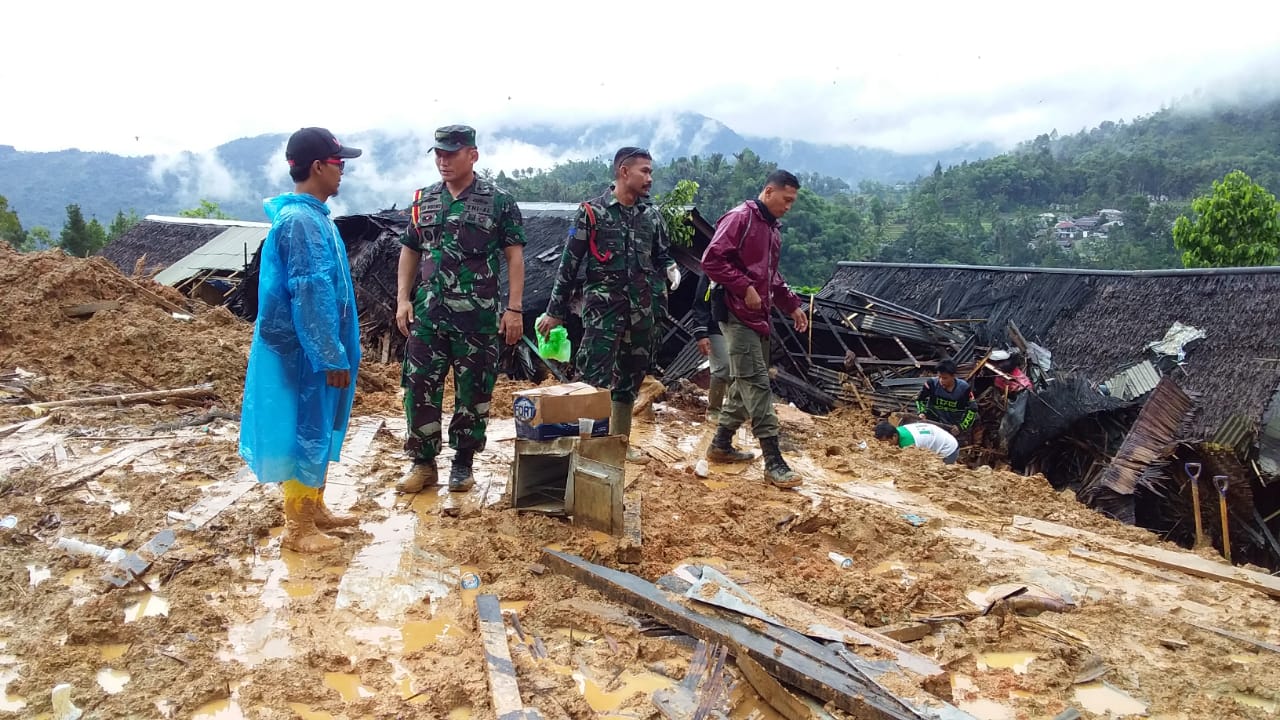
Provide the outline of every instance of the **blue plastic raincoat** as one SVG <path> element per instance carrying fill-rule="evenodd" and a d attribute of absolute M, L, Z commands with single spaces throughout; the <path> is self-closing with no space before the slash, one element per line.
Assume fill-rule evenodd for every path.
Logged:
<path fill-rule="evenodd" d="M 260 482 L 281 482 L 295 479 L 311 488 L 323 485 L 329 461 L 338 461 L 350 417 L 361 353 L 355 298 L 346 249 L 325 203 L 310 195 L 290 193 L 266 200 L 263 205 L 273 224 L 262 249 L 259 285 L 259 309 L 247 367 L 240 433 L 240 453 Z M 349 370 L 352 380 L 344 390 L 327 385 L 326 371 Z"/>

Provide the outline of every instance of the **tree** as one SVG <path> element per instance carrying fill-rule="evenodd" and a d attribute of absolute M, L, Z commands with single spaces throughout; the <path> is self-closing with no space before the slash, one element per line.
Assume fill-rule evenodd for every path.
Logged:
<path fill-rule="evenodd" d="M 107 243 L 112 242 L 127 232 L 136 225 L 143 219 L 133 210 L 126 216 L 122 210 L 119 211 L 107 230 Z"/>
<path fill-rule="evenodd" d="M 180 217 L 212 219 L 234 219 L 222 211 L 217 203 L 201 198 L 199 207 L 183 210 L 178 213 Z"/>
<path fill-rule="evenodd" d="M 25 251 L 28 247 L 28 233 L 23 229 L 17 213 L 9 208 L 8 200 L 4 196 L 0 196 L 0 240 L 9 244 L 18 251 Z"/>
<path fill-rule="evenodd" d="M 1183 264 L 1187 267 L 1228 267 L 1274 265 L 1280 257 L 1280 208 L 1274 195 L 1255 183 L 1243 171 L 1235 170 L 1213 184 L 1213 192 L 1192 201 L 1192 210 L 1196 216 L 1194 220 L 1185 216 L 1179 217 L 1173 227 L 1174 244 L 1182 253 Z"/>
<path fill-rule="evenodd" d="M 34 226 L 28 233 L 28 249 L 37 251 L 49 249 L 54 246 L 50 230 L 43 226 Z"/>
<path fill-rule="evenodd" d="M 67 217 L 57 244 L 68 254 L 78 257 L 87 257 L 99 251 L 106 243 L 106 234 L 104 228 L 95 218 L 87 224 L 83 217 L 82 211 L 78 204 L 71 204 L 66 207 Z"/>

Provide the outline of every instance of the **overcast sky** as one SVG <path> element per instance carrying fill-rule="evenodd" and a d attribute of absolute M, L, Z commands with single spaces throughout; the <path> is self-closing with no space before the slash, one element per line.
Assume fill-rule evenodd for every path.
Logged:
<path fill-rule="evenodd" d="M 7 3 L 0 55 L 0 142 L 26 150 L 85 149 L 136 155 L 207 149 L 237 137 L 323 124 L 341 137 L 365 130 L 424 131 L 457 120 L 488 130 L 529 121 L 576 122 L 687 110 L 712 116 L 740 133 L 926 152 L 977 140 L 1009 144 L 1055 128 L 1068 133 L 1107 119 L 1130 118 L 1197 91 L 1217 95 L 1247 91 L 1275 92 L 1280 85 L 1280 1 L 1177 5 L 1118 1 L 841 3 L 783 0 L 724 3 L 654 0 L 642 3 L 580 2 L 433 1 L 320 3 L 223 0 L 212 3 L 72 1 Z"/>

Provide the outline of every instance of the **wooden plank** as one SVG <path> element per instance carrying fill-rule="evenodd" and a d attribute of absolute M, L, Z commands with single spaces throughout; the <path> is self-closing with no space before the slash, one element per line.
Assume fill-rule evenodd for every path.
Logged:
<path fill-rule="evenodd" d="M 520 695 L 514 665 L 509 650 L 505 624 L 497 596 L 490 594 L 481 594 L 475 599 L 492 701 L 492 709 L 498 720 L 522 720 L 540 717 L 536 710 L 526 712 Z"/>
<path fill-rule="evenodd" d="M 116 310 L 120 308 L 121 304 L 118 300 L 106 300 L 68 306 L 64 306 L 62 310 L 65 316 L 73 318 L 90 316 L 98 312 Z"/>
<path fill-rule="evenodd" d="M 1280 646 L 1263 641 L 1226 629 L 1182 618 L 1182 622 L 1202 630 L 1209 632 L 1247 644 L 1256 648 L 1266 650 L 1275 653 L 1280 653 Z"/>
<path fill-rule="evenodd" d="M 1186 585 L 1191 582 L 1188 578 L 1182 575 L 1167 572 L 1147 564 L 1112 555 L 1090 551 L 1083 548 L 1076 547 L 1069 550 L 1071 556 L 1094 562 L 1113 566 L 1129 570 L 1137 573 L 1151 576 L 1169 582 Z"/>
<path fill-rule="evenodd" d="M 641 526 L 642 504 L 642 495 L 638 490 L 624 495 L 623 528 L 623 537 L 619 545 L 618 556 L 619 562 L 629 564 L 637 564 L 641 561 L 642 553 L 642 537 Z"/>
<path fill-rule="evenodd" d="M 783 597 L 763 602 L 766 609 L 776 614 L 784 621 L 808 635 L 855 645 L 867 646 L 894 657 L 897 664 L 929 681 L 942 679 L 949 683 L 949 676 L 939 664 L 898 641 L 822 609 L 813 606 L 791 597 Z"/>
<path fill-rule="evenodd" d="M 246 465 L 231 480 L 216 485 L 204 496 L 184 512 L 190 519 L 183 528 L 188 531 L 198 530 L 227 508 L 236 502 L 245 494 L 259 484 Z"/>
<path fill-rule="evenodd" d="M 623 495 L 624 473 L 622 467 L 615 467 L 579 454 L 573 457 L 573 495 L 571 512 L 574 518 L 574 524 L 583 526 L 616 536 L 624 535 L 624 504 Z"/>
<path fill-rule="evenodd" d="M 103 455 L 93 457 L 67 470 L 70 476 L 49 490 L 51 495 L 65 492 L 93 479 L 109 468 L 125 464 L 142 455 L 168 445 L 168 441 L 151 441 L 125 446 Z"/>
<path fill-rule="evenodd" d="M 743 676 L 759 696 L 764 701 L 786 720 L 813 720 L 815 716 L 807 705 L 794 696 L 746 653 L 741 651 L 736 654 L 736 661 Z"/>
<path fill-rule="evenodd" d="M 1195 576 L 1242 586 L 1276 597 L 1280 597 L 1280 578 L 1208 560 L 1186 552 L 1177 552 L 1155 547 L 1137 545 L 1115 540 L 1090 532 L 1021 516 L 1015 516 L 1013 520 L 1014 527 L 1048 537 L 1071 539 L 1100 546 L 1114 553 L 1139 559 L 1157 566 L 1183 572 Z"/>
<path fill-rule="evenodd" d="M 884 693 L 870 680 L 832 662 L 819 661 L 815 656 L 834 656 L 829 650 L 802 636 L 796 643 L 805 646 L 805 653 L 790 645 L 785 645 L 728 619 L 696 612 L 679 604 L 652 584 L 634 576 L 587 562 L 581 558 L 544 548 L 543 563 L 553 570 L 582 582 L 611 599 L 631 605 L 681 632 L 704 641 L 721 643 L 746 654 L 781 680 L 864 720 L 914 720 L 920 716 L 896 698 Z"/>

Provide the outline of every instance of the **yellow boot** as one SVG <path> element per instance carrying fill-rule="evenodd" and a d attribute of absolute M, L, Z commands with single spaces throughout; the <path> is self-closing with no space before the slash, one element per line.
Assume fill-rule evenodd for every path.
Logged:
<path fill-rule="evenodd" d="M 284 496 L 285 529 L 281 543 L 283 548 L 302 553 L 317 553 L 333 549 L 341 545 L 339 540 L 323 533 L 317 526 L 317 518 L 323 502 L 320 488 L 311 488 L 295 480 L 290 480 L 283 483 L 282 489 Z"/>
<path fill-rule="evenodd" d="M 337 528 L 358 526 L 359 521 L 356 517 L 349 515 L 335 515 L 323 501 L 324 486 L 323 483 L 319 490 L 320 501 L 318 505 L 315 520 L 316 527 L 322 531 Z"/>

